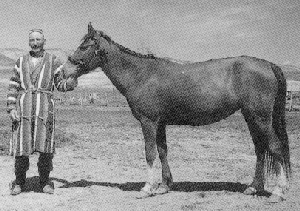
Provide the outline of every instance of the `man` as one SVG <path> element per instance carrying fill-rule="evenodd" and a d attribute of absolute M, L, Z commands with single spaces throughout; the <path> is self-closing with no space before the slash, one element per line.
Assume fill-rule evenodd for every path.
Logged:
<path fill-rule="evenodd" d="M 77 78 L 65 77 L 64 68 L 56 56 L 48 53 L 43 49 L 46 41 L 42 29 L 34 29 L 29 31 L 29 44 L 31 51 L 18 59 L 13 70 L 13 75 L 10 79 L 7 100 L 7 111 L 11 118 L 13 125 L 13 137 L 12 135 L 13 154 L 15 158 L 15 181 L 10 184 L 10 190 L 12 195 L 16 195 L 22 192 L 26 178 L 26 172 L 29 168 L 29 155 L 35 152 L 39 152 L 38 169 L 40 180 L 40 187 L 44 193 L 54 194 L 54 189 L 53 185 L 49 180 L 49 175 L 53 168 L 52 162 L 55 145 L 54 140 L 54 103 L 53 96 L 54 86 L 59 91 L 72 91 L 77 85 Z"/>

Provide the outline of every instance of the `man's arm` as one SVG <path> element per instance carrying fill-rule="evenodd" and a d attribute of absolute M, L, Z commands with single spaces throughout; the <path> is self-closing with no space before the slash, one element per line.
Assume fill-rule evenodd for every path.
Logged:
<path fill-rule="evenodd" d="M 67 77 L 65 73 L 66 72 L 64 67 L 60 61 L 56 56 L 54 59 L 54 66 L 55 70 L 54 75 L 54 84 L 58 91 L 64 92 L 68 91 L 72 91 L 77 85 L 77 78 L 75 78 Z"/>
<path fill-rule="evenodd" d="M 11 119 L 14 121 L 18 120 L 17 111 L 17 99 L 21 88 L 20 71 L 21 71 L 20 66 L 20 59 L 18 59 L 18 60 L 15 65 L 15 66 L 12 71 L 12 75 L 10 79 L 9 84 L 7 98 L 7 111 L 10 115 Z"/>

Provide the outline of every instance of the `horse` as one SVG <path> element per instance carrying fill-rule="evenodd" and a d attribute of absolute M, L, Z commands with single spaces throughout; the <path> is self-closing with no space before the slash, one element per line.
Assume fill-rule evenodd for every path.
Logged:
<path fill-rule="evenodd" d="M 75 77 L 79 77 L 100 67 L 120 93 L 125 96 L 133 116 L 140 122 L 145 143 L 145 155 L 147 164 L 148 178 L 141 192 L 149 196 L 166 193 L 171 189 L 173 180 L 167 157 L 166 125 L 185 125 L 200 126 L 217 122 L 231 115 L 240 110 L 247 124 L 255 147 L 256 161 L 255 174 L 252 183 L 248 185 L 243 194 L 254 195 L 265 191 L 264 186 L 267 177 L 276 175 L 276 184 L 268 199 L 272 202 L 279 202 L 284 200 L 283 196 L 288 189 L 291 172 L 289 144 L 285 119 L 286 85 L 286 80 L 280 67 L 263 59 L 247 56 L 243 56 L 208 60 L 203 62 L 177 63 L 169 59 L 157 57 L 152 54 L 142 54 L 131 50 L 115 42 L 102 31 L 97 30 L 89 23 L 88 32 L 82 39 L 81 43 L 76 50 L 68 59 L 72 64 L 77 66 Z M 162 168 L 162 182 L 157 186 L 154 180 L 153 164 L 158 152 Z"/>

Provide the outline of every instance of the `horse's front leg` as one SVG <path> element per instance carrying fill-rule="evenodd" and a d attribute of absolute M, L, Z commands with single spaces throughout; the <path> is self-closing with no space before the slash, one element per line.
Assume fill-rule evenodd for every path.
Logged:
<path fill-rule="evenodd" d="M 166 132 L 166 125 L 159 125 L 158 127 L 156 139 L 157 147 L 162 167 L 162 184 L 155 190 L 155 194 L 163 194 L 168 192 L 173 182 L 172 174 L 171 173 L 167 158 L 167 151 Z"/>
<path fill-rule="evenodd" d="M 153 164 L 156 158 L 157 149 L 156 146 L 157 127 L 157 123 L 150 121 L 152 120 L 147 119 L 143 119 L 141 122 L 142 131 L 144 136 L 145 142 L 145 152 L 147 165 L 148 175 L 148 179 L 141 191 L 147 194 L 148 195 L 153 195 L 154 193 L 155 186 L 154 173 Z"/>

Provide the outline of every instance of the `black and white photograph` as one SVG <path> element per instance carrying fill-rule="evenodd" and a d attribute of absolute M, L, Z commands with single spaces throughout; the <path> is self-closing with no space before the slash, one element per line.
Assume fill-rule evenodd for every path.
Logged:
<path fill-rule="evenodd" d="M 178 211 L 207 211 L 300 210 L 300 18 L 300 1 L 296 0 L 61 0 L 3 0 L 0 9 L 0 199 L 0 211 Z"/>

